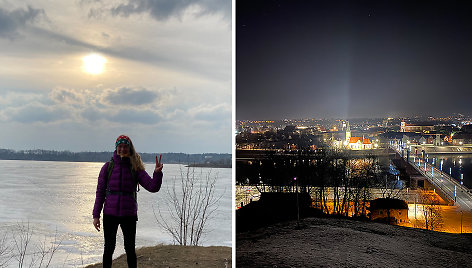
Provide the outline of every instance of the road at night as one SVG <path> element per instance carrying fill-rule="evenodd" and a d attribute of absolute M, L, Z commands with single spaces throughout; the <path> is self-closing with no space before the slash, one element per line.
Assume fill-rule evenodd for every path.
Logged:
<path fill-rule="evenodd" d="M 472 195 L 469 189 L 443 171 L 425 162 L 419 157 L 414 156 L 410 156 L 409 163 L 425 177 L 429 182 L 451 199 L 455 201 L 454 205 L 459 207 L 460 210 L 465 211 L 472 212 Z"/>

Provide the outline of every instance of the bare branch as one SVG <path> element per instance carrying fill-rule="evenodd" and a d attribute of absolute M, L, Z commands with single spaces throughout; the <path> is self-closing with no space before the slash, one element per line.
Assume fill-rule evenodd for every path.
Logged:
<path fill-rule="evenodd" d="M 158 207 L 158 213 L 156 213 L 154 207 L 153 208 L 155 218 L 159 225 L 168 233 L 172 236 L 175 242 L 181 245 L 199 245 L 202 236 L 207 230 L 207 224 L 217 210 L 219 201 L 223 195 L 219 196 L 215 196 L 215 192 L 217 177 L 212 175 L 210 170 L 205 176 L 201 173 L 197 176 L 194 168 L 187 167 L 184 172 L 181 168 L 180 175 L 180 188 L 176 187 L 175 180 L 172 188 L 167 190 L 168 199 L 166 204 L 171 217 L 166 218 L 162 216 L 160 207 Z"/>

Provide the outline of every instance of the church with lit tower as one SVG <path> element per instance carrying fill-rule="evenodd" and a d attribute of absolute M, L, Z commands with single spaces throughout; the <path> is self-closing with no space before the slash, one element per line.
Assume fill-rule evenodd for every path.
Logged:
<path fill-rule="evenodd" d="M 362 137 L 351 137 L 351 132 L 349 124 L 347 121 L 345 146 L 349 149 L 354 150 L 363 150 L 372 149 L 372 144 L 370 140 L 370 139 Z"/>

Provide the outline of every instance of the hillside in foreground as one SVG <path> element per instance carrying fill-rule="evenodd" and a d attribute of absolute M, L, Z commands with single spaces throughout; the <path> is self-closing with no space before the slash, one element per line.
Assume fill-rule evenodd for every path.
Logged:
<path fill-rule="evenodd" d="M 472 253 L 472 234 L 456 234 L 436 232 L 371 222 L 363 222 L 347 219 L 325 218 L 307 218 L 300 221 L 300 225 L 295 221 L 280 223 L 259 229 L 236 234 L 236 267 L 243 267 L 471 267 Z"/>
<path fill-rule="evenodd" d="M 136 251 L 138 263 L 138 267 L 143 268 L 191 267 L 221 267 L 228 268 L 232 266 L 232 251 L 231 247 L 217 246 L 206 247 L 198 246 L 188 246 L 166 245 L 159 245 L 152 247 L 145 247 L 137 249 Z M 126 255 L 122 255 L 113 260 L 113 268 L 123 268 L 128 267 L 126 261 Z M 87 266 L 85 268 L 95 268 L 102 267 L 101 263 Z"/>

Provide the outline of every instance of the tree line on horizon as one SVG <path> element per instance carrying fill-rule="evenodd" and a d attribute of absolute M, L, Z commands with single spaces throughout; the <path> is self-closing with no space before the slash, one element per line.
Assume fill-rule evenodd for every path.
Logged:
<path fill-rule="evenodd" d="M 80 152 L 60 151 L 39 149 L 31 150 L 21 150 L 17 151 L 9 149 L 0 149 L 0 160 L 25 160 L 48 161 L 88 162 L 105 162 L 110 160 L 114 152 Z M 164 163 L 173 164 L 198 165 L 201 166 L 208 165 L 218 167 L 231 167 L 232 159 L 232 155 L 225 153 L 207 153 L 197 154 L 175 153 L 158 153 L 162 155 L 162 159 Z M 140 153 L 143 162 L 153 163 L 155 160 L 156 153 Z"/>

